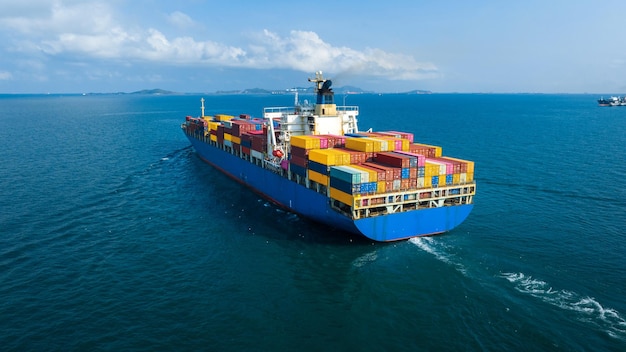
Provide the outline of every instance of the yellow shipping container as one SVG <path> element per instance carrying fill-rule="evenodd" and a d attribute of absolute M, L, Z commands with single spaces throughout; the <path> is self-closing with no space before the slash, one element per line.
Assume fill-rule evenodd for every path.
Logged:
<path fill-rule="evenodd" d="M 387 151 L 389 150 L 387 146 L 388 146 L 387 141 L 384 141 L 381 139 L 373 137 L 369 137 L 365 139 L 367 139 L 371 140 L 373 144 L 373 152 L 378 152 Z"/>
<path fill-rule="evenodd" d="M 232 142 L 237 144 L 241 144 L 241 138 L 233 135 L 231 138 L 231 140 Z"/>
<path fill-rule="evenodd" d="M 431 159 L 426 159 L 429 160 L 425 162 L 428 164 L 435 165 L 437 165 L 439 168 L 437 172 L 438 173 L 434 173 L 433 176 L 442 175 L 445 177 L 447 170 L 447 166 L 446 164 L 442 162 L 434 161 Z"/>
<path fill-rule="evenodd" d="M 353 206 L 354 201 L 354 197 L 353 196 L 336 189 L 332 187 L 329 188 L 330 192 L 330 198 L 335 199 L 341 202 L 350 206 Z"/>
<path fill-rule="evenodd" d="M 351 163 L 351 155 L 349 152 L 337 149 L 329 149 L 335 156 L 335 164 L 333 165 L 350 165 Z"/>
<path fill-rule="evenodd" d="M 453 174 L 453 184 L 459 184 L 460 182 L 460 174 Z"/>
<path fill-rule="evenodd" d="M 232 143 L 232 135 L 228 133 L 224 133 L 224 140 L 227 141 L 231 141 Z"/>
<path fill-rule="evenodd" d="M 316 137 L 308 135 L 303 135 L 299 136 L 291 136 L 290 142 L 292 146 L 298 147 L 304 149 L 310 150 L 311 149 L 320 149 L 320 139 Z"/>
<path fill-rule="evenodd" d="M 375 193 L 385 193 L 386 191 L 386 181 L 378 181 L 377 184 L 377 192 Z"/>
<path fill-rule="evenodd" d="M 221 124 L 218 122 L 213 121 L 209 122 L 209 129 L 215 131 L 219 128 L 217 127 Z"/>
<path fill-rule="evenodd" d="M 311 149 L 309 153 L 308 157 L 310 161 L 313 161 L 325 165 L 335 165 L 335 153 L 332 152 L 332 149 Z"/>
<path fill-rule="evenodd" d="M 309 180 L 314 181 L 323 185 L 328 186 L 329 184 L 329 177 L 320 173 L 317 172 L 309 169 L 310 170 L 307 170 Z"/>
<path fill-rule="evenodd" d="M 440 164 L 432 163 L 428 161 L 426 161 L 425 166 L 425 177 L 428 178 L 434 176 L 438 176 L 439 174 L 440 168 Z"/>
<path fill-rule="evenodd" d="M 444 175 L 440 175 L 438 181 L 438 186 L 446 186 L 446 178 L 445 173 Z"/>
<path fill-rule="evenodd" d="M 410 141 L 407 139 L 402 139 L 402 151 L 410 151 Z"/>
<path fill-rule="evenodd" d="M 428 188 L 432 187 L 432 177 L 430 176 L 428 176 L 423 178 L 425 180 L 423 181 L 424 187 Z"/>
<path fill-rule="evenodd" d="M 358 151 L 365 152 L 374 152 L 374 145 L 373 140 L 367 138 L 347 137 L 345 143 L 346 148 Z"/>
<path fill-rule="evenodd" d="M 217 136 L 212 134 L 210 136 L 210 140 L 214 142 L 217 142 Z"/>
<path fill-rule="evenodd" d="M 234 117 L 234 116 L 222 114 L 216 114 L 215 117 L 216 120 L 219 121 L 229 121 L 233 119 Z"/>

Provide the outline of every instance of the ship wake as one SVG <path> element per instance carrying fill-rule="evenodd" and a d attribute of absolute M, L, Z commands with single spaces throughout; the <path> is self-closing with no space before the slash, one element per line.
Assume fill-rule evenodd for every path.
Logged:
<path fill-rule="evenodd" d="M 409 239 L 409 242 L 415 245 L 424 251 L 432 255 L 437 259 L 453 267 L 462 274 L 466 276 L 468 275 L 467 271 L 465 267 L 451 251 L 449 247 L 445 244 L 439 241 L 432 237 L 416 237 Z"/>
<path fill-rule="evenodd" d="M 546 282 L 521 273 L 502 273 L 501 277 L 514 284 L 515 289 L 522 293 L 527 294 L 540 300 L 565 310 L 573 311 L 579 314 L 579 320 L 592 324 L 606 331 L 611 337 L 623 340 L 626 340 L 626 319 L 616 310 L 611 308 L 605 307 L 592 297 L 587 297 L 571 291 L 565 290 L 554 290 L 551 285 Z"/>

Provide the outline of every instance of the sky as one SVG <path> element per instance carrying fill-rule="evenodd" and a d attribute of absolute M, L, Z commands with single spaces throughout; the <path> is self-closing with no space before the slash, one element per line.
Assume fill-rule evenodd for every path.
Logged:
<path fill-rule="evenodd" d="M 378 92 L 402 92 L 418 89 L 436 92 L 485 93 L 592 93 L 617 94 L 626 93 L 626 24 L 622 0 L 515 0 L 365 1 L 361 0 L 331 1 L 184 0 L 172 1 L 148 0 L 0 0 L 0 94 L 51 93 L 129 92 L 157 88 L 179 92 L 201 93 L 252 88 L 279 89 L 311 86 L 307 79 L 319 70 L 338 87 L 350 85 Z"/>

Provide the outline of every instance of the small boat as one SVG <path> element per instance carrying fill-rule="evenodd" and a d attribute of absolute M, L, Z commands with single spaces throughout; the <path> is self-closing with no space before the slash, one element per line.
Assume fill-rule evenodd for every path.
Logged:
<path fill-rule="evenodd" d="M 608 99 L 604 99 L 603 97 L 597 100 L 599 106 L 626 106 L 626 97 L 623 97 L 613 96 Z"/>

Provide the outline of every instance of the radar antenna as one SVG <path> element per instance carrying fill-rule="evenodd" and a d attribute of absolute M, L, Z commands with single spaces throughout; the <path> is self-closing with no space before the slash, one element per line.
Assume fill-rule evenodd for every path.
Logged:
<path fill-rule="evenodd" d="M 331 80 L 324 79 L 322 71 L 317 71 L 315 74 L 315 78 L 308 78 L 309 83 L 310 82 L 314 82 L 316 85 L 316 92 L 325 91 L 329 91 L 332 84 Z"/>

